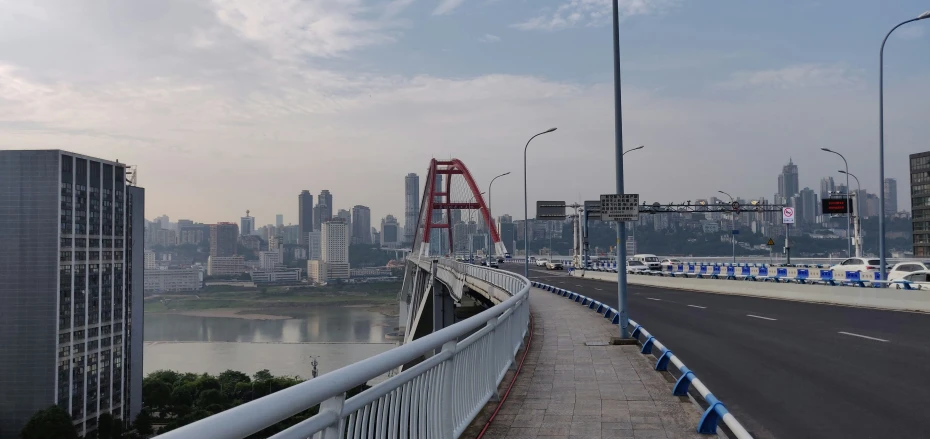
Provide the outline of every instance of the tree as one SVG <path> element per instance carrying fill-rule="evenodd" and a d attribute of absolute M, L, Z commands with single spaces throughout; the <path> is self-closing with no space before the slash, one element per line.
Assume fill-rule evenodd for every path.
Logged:
<path fill-rule="evenodd" d="M 254 381 L 268 381 L 274 378 L 273 376 L 268 369 L 264 369 L 255 373 L 253 376 Z"/>
<path fill-rule="evenodd" d="M 70 415 L 63 409 L 57 405 L 53 405 L 48 408 L 35 413 L 29 420 L 22 430 L 20 435 L 22 439 L 77 439 L 78 435 L 72 423 Z"/>
<path fill-rule="evenodd" d="M 114 420 L 111 414 L 107 413 L 104 413 L 98 416 L 97 423 L 97 435 L 98 439 L 113 439 L 113 426 Z"/>
<path fill-rule="evenodd" d="M 153 434 L 152 424 L 152 420 L 147 409 L 143 408 L 139 413 L 133 423 L 133 429 L 138 433 L 143 436 L 147 436 Z M 145 392 L 143 389 L 143 395 Z"/>
<path fill-rule="evenodd" d="M 153 410 L 158 411 L 165 410 L 171 403 L 172 386 L 165 382 L 153 379 L 151 379 L 151 373 L 149 378 L 145 379 L 143 385 L 143 394 L 145 398 L 144 402 L 146 406 L 151 407 Z"/>

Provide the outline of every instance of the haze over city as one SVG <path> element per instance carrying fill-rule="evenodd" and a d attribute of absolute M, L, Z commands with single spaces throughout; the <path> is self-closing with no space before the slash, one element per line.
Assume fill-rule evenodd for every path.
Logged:
<path fill-rule="evenodd" d="M 146 213 L 206 222 L 233 221 L 249 208 L 260 224 L 272 223 L 275 213 L 284 213 L 286 223 L 296 223 L 296 195 L 303 189 L 333 191 L 337 210 L 360 204 L 371 206 L 372 218 L 403 217 L 403 176 L 411 171 L 422 175 L 430 157 L 458 157 L 468 164 L 480 186 L 499 173 L 514 171 L 496 185 L 493 211 L 521 216 L 522 147 L 528 136 L 554 125 L 560 130 L 535 141 L 530 152 L 530 199 L 593 199 L 614 184 L 609 1 L 560 1 L 508 2 L 465 0 L 321 1 L 114 2 L 88 3 L 1 1 L 0 62 L 0 141 L 8 148 L 61 148 L 139 166 L 139 183 L 148 190 Z M 867 191 L 877 192 L 877 64 L 880 39 L 894 19 L 924 9 L 921 2 L 789 1 L 749 5 L 728 1 L 626 0 L 620 2 L 625 144 L 647 147 L 627 157 L 627 188 L 649 201 L 670 202 L 707 197 L 722 189 L 744 198 L 769 197 L 776 191 L 775 178 L 791 156 L 799 167 L 800 186 L 817 190 L 821 177 L 840 178 L 838 157 L 819 151 L 824 146 L 844 153 Z M 930 108 L 930 63 L 924 54 L 929 36 L 917 25 L 897 32 L 886 51 L 886 176 L 907 182 L 907 155 L 926 149 L 924 129 Z M 585 184 L 548 184 L 536 191 L 545 181 L 583 179 Z M 907 190 L 900 190 L 899 205 L 907 206 Z"/>

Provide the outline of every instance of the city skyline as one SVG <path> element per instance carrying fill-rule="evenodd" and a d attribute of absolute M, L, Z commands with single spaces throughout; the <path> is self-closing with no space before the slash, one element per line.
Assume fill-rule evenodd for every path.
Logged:
<path fill-rule="evenodd" d="M 294 222 L 297 206 L 288 201 L 301 189 L 326 187 L 336 195 L 336 209 L 368 204 L 374 218 L 403 217 L 403 189 L 393 182 L 409 171 L 422 175 L 431 157 L 457 157 L 467 162 L 480 185 L 501 172 L 515 172 L 497 183 L 494 210 L 516 214 L 523 202 L 519 187 L 522 146 L 531 135 L 552 126 L 559 131 L 535 140 L 528 155 L 530 199 L 586 200 L 611 191 L 614 175 L 610 45 L 607 2 L 585 3 L 587 10 L 564 0 L 529 2 L 459 2 L 436 13 L 437 2 L 358 0 L 359 5 L 267 2 L 249 9 L 237 3 L 169 3 L 140 0 L 135 8 L 81 8 L 68 2 L 40 5 L 9 3 L 10 17 L 0 29 L 0 41 L 9 42 L 0 70 L 0 113 L 8 120 L 0 140 L 24 149 L 61 147 L 88 155 L 113 158 L 139 167 L 139 184 L 150 188 L 149 211 L 206 222 L 235 221 L 247 207 L 263 225 L 277 212 Z M 626 189 L 650 201 L 686 199 L 740 187 L 741 196 L 772 194 L 770 179 L 789 155 L 802 164 L 802 174 L 836 175 L 837 159 L 819 151 L 823 146 L 842 152 L 866 187 L 877 192 L 877 49 L 888 27 L 927 9 L 917 0 L 890 3 L 787 0 L 783 2 L 728 6 L 726 17 L 694 0 L 643 2 L 623 0 L 620 32 L 625 144 L 647 147 L 626 156 Z M 930 60 L 918 55 L 930 39 L 921 26 L 897 31 L 886 46 L 885 103 L 887 176 L 906 182 L 908 154 L 924 150 L 924 115 L 930 113 Z M 555 174 L 586 177 L 586 185 L 547 184 Z M 74 51 L 74 41 L 111 51 Z M 343 25 L 322 29 L 319 24 L 333 21 Z"/>

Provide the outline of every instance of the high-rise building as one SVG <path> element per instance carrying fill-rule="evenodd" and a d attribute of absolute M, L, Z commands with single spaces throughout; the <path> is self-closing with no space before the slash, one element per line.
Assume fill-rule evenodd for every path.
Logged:
<path fill-rule="evenodd" d="M 885 215 L 888 216 L 894 215 L 898 211 L 897 194 L 897 181 L 893 178 L 885 178 L 883 186 L 883 195 L 885 199 Z"/>
<path fill-rule="evenodd" d="M 347 210 L 343 209 L 339 209 L 335 217 L 338 218 L 343 219 L 346 223 L 348 227 L 349 241 L 352 242 L 353 236 L 353 226 L 351 213 Z"/>
<path fill-rule="evenodd" d="M 381 247 L 394 248 L 398 247 L 400 244 L 400 228 L 397 219 L 392 215 L 387 215 L 381 222 L 381 239 L 380 243 Z"/>
<path fill-rule="evenodd" d="M 17 437 L 31 415 L 54 404 L 69 412 L 79 436 L 95 430 L 98 417 L 103 413 L 131 422 L 141 409 L 144 242 L 144 189 L 127 184 L 126 165 L 58 150 L 0 151 L 0 265 L 0 293 L 4 316 L 0 321 L 0 438 Z"/>
<path fill-rule="evenodd" d="M 782 172 L 778 178 L 778 195 L 786 199 L 796 196 L 799 192 L 798 166 L 793 163 L 793 160 L 789 159 L 789 163 L 784 166 Z"/>
<path fill-rule="evenodd" d="M 353 220 L 352 225 L 351 242 L 354 244 L 372 244 L 370 230 L 371 226 L 370 215 L 370 210 L 367 206 L 357 205 L 352 208 L 352 216 Z"/>
<path fill-rule="evenodd" d="M 252 234 L 255 230 L 255 218 L 249 215 L 250 211 L 246 209 L 246 216 L 240 218 L 240 232 L 242 236 L 247 236 Z"/>
<path fill-rule="evenodd" d="M 321 253 L 321 231 L 314 231 L 309 233 L 308 234 L 308 260 L 318 260 L 322 258 Z"/>
<path fill-rule="evenodd" d="M 314 230 L 313 196 L 308 190 L 303 190 L 299 196 L 299 207 L 298 214 L 299 236 L 298 241 L 300 245 L 307 245 L 307 234 Z"/>
<path fill-rule="evenodd" d="M 419 186 L 419 176 L 414 173 L 410 173 L 405 176 L 405 212 L 404 235 L 404 243 L 408 244 L 412 244 L 415 238 L 416 233 L 420 207 Z"/>
<path fill-rule="evenodd" d="M 276 214 L 276 221 L 275 223 L 276 227 L 283 227 L 284 223 L 284 218 L 283 214 Z"/>
<path fill-rule="evenodd" d="M 223 222 L 210 225 L 210 256 L 224 257 L 237 255 L 239 234 L 238 227 L 235 223 Z"/>
<path fill-rule="evenodd" d="M 316 224 L 321 224 L 332 219 L 333 219 L 333 201 L 331 193 L 327 190 L 322 190 L 318 197 L 316 207 L 314 212 Z M 316 228 L 320 230 L 320 227 Z"/>
<path fill-rule="evenodd" d="M 799 192 L 798 200 L 798 210 L 795 215 L 796 217 L 801 223 L 810 225 L 816 223 L 816 219 L 820 211 L 820 207 L 818 204 L 818 198 L 816 193 L 811 189 L 806 187 Z"/>
<path fill-rule="evenodd" d="M 325 264 L 327 273 L 326 280 L 339 279 L 347 279 L 349 276 L 349 254 L 348 225 L 342 220 L 338 218 L 323 223 L 321 230 L 321 260 Z"/>
<path fill-rule="evenodd" d="M 503 243 L 507 250 L 507 252 L 512 254 L 515 252 L 516 232 L 515 224 L 512 222 L 501 222 L 499 226 L 499 230 L 501 242 Z"/>
<path fill-rule="evenodd" d="M 911 206 L 913 242 L 913 257 L 925 257 L 930 256 L 930 151 L 910 155 Z"/>
<path fill-rule="evenodd" d="M 820 195 L 819 193 L 821 199 L 826 199 L 831 197 L 830 193 L 836 190 L 836 186 L 833 177 L 826 177 L 821 180 L 820 187 Z"/>

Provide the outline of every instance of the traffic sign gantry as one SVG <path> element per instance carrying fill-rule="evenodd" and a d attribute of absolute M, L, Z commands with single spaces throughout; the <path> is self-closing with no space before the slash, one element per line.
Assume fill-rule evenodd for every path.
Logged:
<path fill-rule="evenodd" d="M 639 220 L 639 194 L 608 194 L 600 196 L 600 203 L 601 217 L 602 221 L 617 221 L 622 222 Z"/>
<path fill-rule="evenodd" d="M 795 210 L 790 207 L 786 207 L 782 209 L 783 217 L 783 224 L 795 224 Z"/>
<path fill-rule="evenodd" d="M 542 220 L 564 220 L 566 216 L 565 212 L 566 204 L 564 201 L 537 201 L 537 209 L 536 218 Z"/>

